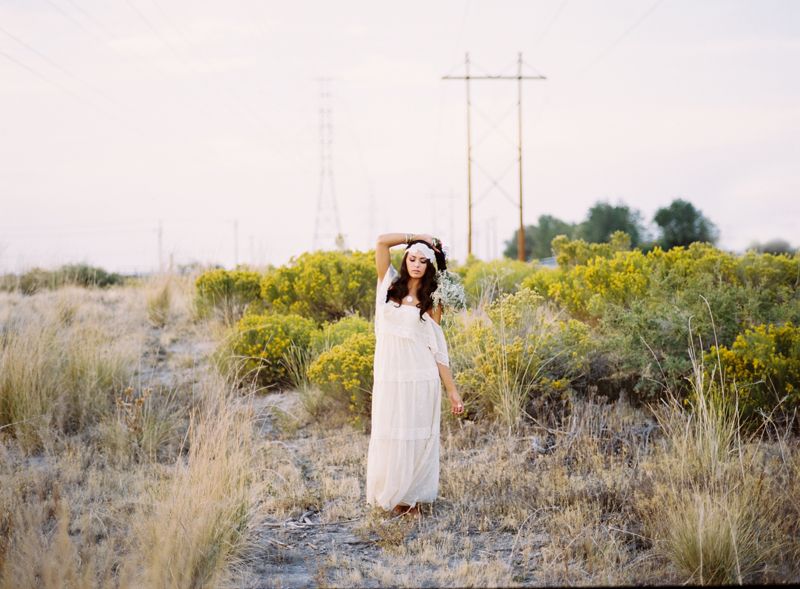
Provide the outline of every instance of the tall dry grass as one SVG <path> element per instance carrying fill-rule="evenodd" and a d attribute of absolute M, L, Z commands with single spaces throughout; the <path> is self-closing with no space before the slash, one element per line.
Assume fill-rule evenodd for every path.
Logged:
<path fill-rule="evenodd" d="M 788 547 L 786 534 L 782 531 L 781 512 L 787 509 L 782 481 L 792 476 L 790 463 L 775 463 L 764 441 L 764 428 L 753 434 L 746 434 L 739 421 L 736 384 L 726 382 L 717 364 L 710 377 L 691 344 L 689 353 L 693 368 L 691 400 L 682 402 L 670 395 L 654 412 L 664 436 L 664 449 L 650 465 L 657 483 L 644 511 L 648 529 L 654 540 L 657 552 L 667 559 L 685 582 L 704 584 L 740 584 L 769 579 L 781 552 Z"/>
<path fill-rule="evenodd" d="M 254 516 L 255 485 L 252 466 L 253 416 L 248 406 L 202 365 L 185 372 L 170 354 L 151 352 L 177 341 L 176 349 L 190 351 L 191 339 L 221 330 L 191 322 L 191 304 L 184 299 L 193 292 L 182 277 L 172 277 L 169 320 L 156 332 L 148 308 L 148 298 L 162 286 L 150 282 L 102 291 L 73 288 L 27 296 L 0 295 L 0 525 L 0 587 L 196 587 L 219 583 L 235 568 L 237 551 Z M 149 379 L 165 378 L 167 372 L 189 379 L 168 388 Z"/>
<path fill-rule="evenodd" d="M 166 278 L 161 278 L 150 290 L 147 295 L 146 304 L 148 321 L 155 327 L 161 328 L 166 325 L 170 317 L 171 304 L 172 300 L 172 281 L 168 275 Z"/>
<path fill-rule="evenodd" d="M 113 394 L 128 382 L 141 354 L 143 341 L 140 330 L 128 331 L 128 325 L 102 324 L 92 313 L 79 313 L 76 289 L 36 295 L 30 306 L 20 305 L 5 320 L 0 341 L 0 427 L 13 435 L 25 451 L 32 452 L 42 449 L 53 432 L 64 434 L 75 433 L 109 415 L 113 408 Z"/>
<path fill-rule="evenodd" d="M 189 456 L 178 460 L 170 477 L 152 489 L 141 513 L 135 518 L 134 533 L 140 554 L 128 560 L 123 577 L 129 578 L 135 586 L 160 587 L 196 587 L 215 586 L 224 576 L 226 567 L 231 559 L 244 544 L 245 533 L 254 516 L 252 508 L 256 499 L 253 487 L 253 415 L 251 406 L 241 402 L 239 395 L 220 380 L 206 381 L 202 406 L 192 413 L 187 434 Z"/>

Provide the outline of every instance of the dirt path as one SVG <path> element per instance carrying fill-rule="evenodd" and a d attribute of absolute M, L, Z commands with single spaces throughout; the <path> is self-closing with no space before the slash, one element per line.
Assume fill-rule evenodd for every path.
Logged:
<path fill-rule="evenodd" d="M 364 503 L 363 492 L 369 436 L 332 417 L 315 421 L 303 411 L 298 391 L 283 391 L 251 397 L 260 441 L 253 448 L 258 475 L 263 477 L 267 488 L 258 491 L 258 516 L 247 536 L 247 547 L 232 568 L 231 586 L 251 589 L 272 587 L 289 588 L 311 587 L 454 586 L 500 586 L 536 584 L 530 561 L 548 538 L 540 534 L 518 537 L 515 528 L 492 521 L 494 506 L 481 508 L 490 518 L 471 513 L 460 497 L 440 497 L 433 506 L 424 506 L 422 517 L 393 517 Z M 149 330 L 144 358 L 138 370 L 141 380 L 152 386 L 191 388 L 212 368 L 208 359 L 215 345 L 209 335 L 192 329 L 173 331 Z M 452 433 L 443 426 L 440 495 L 455 493 L 456 484 L 447 480 L 492 446 L 478 434 Z M 497 467 L 496 450 L 482 458 L 488 465 L 475 471 L 463 484 L 475 489 Z"/>
<path fill-rule="evenodd" d="M 352 586 L 379 587 L 389 585 L 424 586 L 465 586 L 469 578 L 479 585 L 531 584 L 533 576 L 523 575 L 514 580 L 514 572 L 522 564 L 518 539 L 514 533 L 492 529 L 483 530 L 459 520 L 459 506 L 443 499 L 432 506 L 425 506 L 421 517 L 390 517 L 381 510 L 368 507 L 363 500 L 363 482 L 368 436 L 349 427 L 323 428 L 315 423 L 297 423 L 293 421 L 300 413 L 298 392 L 272 393 L 254 400 L 265 445 L 274 456 L 267 466 L 287 476 L 288 486 L 278 485 L 277 492 L 298 489 L 297 497 L 284 503 L 285 517 L 268 516 L 251 535 L 253 546 L 244 556 L 244 567 L 234 586 L 251 589 L 273 587 L 291 588 L 327 586 Z M 540 535 L 533 540 L 543 545 L 547 537 Z M 455 529 L 457 520 L 462 533 Z M 277 503 L 270 506 L 278 511 Z"/>
<path fill-rule="evenodd" d="M 240 579 L 241 586 L 250 589 L 271 587 L 294 588 L 327 585 L 326 557 L 332 556 L 336 559 L 356 559 L 365 562 L 378 560 L 380 548 L 356 532 L 366 517 L 366 510 L 355 517 L 327 522 L 318 506 L 307 509 L 298 509 L 288 517 L 280 519 L 269 517 L 252 535 L 253 546 L 245 557 L 246 567 Z M 287 439 L 281 432 L 280 421 L 299 412 L 299 396 L 295 391 L 269 394 L 253 399 L 254 407 L 259 417 L 260 432 L 267 445 L 277 445 L 298 469 L 306 484 L 314 491 L 319 482 L 317 474 L 318 464 L 308 453 L 317 445 L 304 429 L 296 431 L 297 437 Z"/>

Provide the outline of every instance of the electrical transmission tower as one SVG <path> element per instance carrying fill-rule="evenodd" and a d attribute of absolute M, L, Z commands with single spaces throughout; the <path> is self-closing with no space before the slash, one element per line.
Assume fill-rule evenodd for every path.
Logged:
<path fill-rule="evenodd" d="M 332 244 L 338 249 L 345 250 L 345 240 L 341 231 L 334 185 L 332 158 L 333 135 L 332 130 L 332 114 L 330 84 L 330 78 L 319 78 L 320 84 L 320 155 L 321 159 L 320 178 L 315 225 L 312 250 L 317 250 Z"/>
<path fill-rule="evenodd" d="M 472 211 L 473 207 L 472 188 L 472 166 L 473 162 L 471 132 L 471 109 L 470 80 L 517 80 L 518 84 L 517 102 L 518 118 L 518 140 L 517 144 L 519 177 L 519 204 L 518 260 L 525 261 L 525 250 L 523 216 L 522 135 L 522 80 L 543 80 L 547 78 L 541 75 L 531 76 L 524 76 L 522 72 L 523 63 L 522 53 L 518 53 L 517 76 L 490 75 L 471 76 L 469 53 L 465 53 L 465 76 L 443 76 L 442 79 L 466 80 L 467 121 L 467 173 L 468 195 L 468 227 L 467 250 L 469 256 L 472 252 Z M 513 201 L 508 193 L 500 187 L 499 180 L 489 177 L 492 183 L 489 189 L 496 187 L 504 193 L 509 200 Z"/>

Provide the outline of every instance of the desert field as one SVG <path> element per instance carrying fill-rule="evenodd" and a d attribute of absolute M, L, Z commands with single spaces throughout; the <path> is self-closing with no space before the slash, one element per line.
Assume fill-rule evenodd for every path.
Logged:
<path fill-rule="evenodd" d="M 343 399 L 314 379 L 313 360 L 337 348 L 330 340 L 315 352 L 284 363 L 289 379 L 246 378 L 231 368 L 231 342 L 251 311 L 215 301 L 216 312 L 203 311 L 199 277 L 167 274 L 103 288 L 71 286 L 0 294 L 0 587 L 259 587 L 628 585 L 633 584 L 795 582 L 799 580 L 800 447 L 791 423 L 763 414 L 760 426 L 745 428 L 724 387 L 710 386 L 702 355 L 689 349 L 691 396 L 636 403 L 629 396 L 571 395 L 568 404 L 552 393 L 565 388 L 553 377 L 530 388 L 515 370 L 489 401 L 481 399 L 465 362 L 486 353 L 469 347 L 464 333 L 447 323 L 454 368 L 470 412 L 459 418 L 442 409 L 440 497 L 417 517 L 392 517 L 365 504 L 364 487 L 368 432 L 358 395 Z M 524 314 L 538 303 L 525 297 L 511 315 L 509 329 L 553 324 L 552 311 Z M 461 314 L 497 316 L 485 295 Z M 513 349 L 500 348 L 507 361 Z M 244 364 L 257 355 L 239 355 Z"/>

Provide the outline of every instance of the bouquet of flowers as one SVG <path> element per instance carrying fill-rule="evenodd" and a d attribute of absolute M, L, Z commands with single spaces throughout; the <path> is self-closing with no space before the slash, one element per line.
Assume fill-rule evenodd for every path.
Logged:
<path fill-rule="evenodd" d="M 451 310 L 456 311 L 466 308 L 466 295 L 458 275 L 446 269 L 437 271 L 436 276 L 437 286 L 436 290 L 432 293 L 432 298 L 435 306 L 441 304 L 444 310 Z M 437 240 L 433 243 L 448 257 L 449 248 L 446 246 L 442 246 L 440 241 Z"/>
<path fill-rule="evenodd" d="M 447 270 L 437 272 L 437 280 L 438 286 L 431 296 L 435 306 L 441 304 L 445 310 L 451 309 L 455 311 L 466 308 L 466 298 L 464 290 L 457 275 Z"/>

